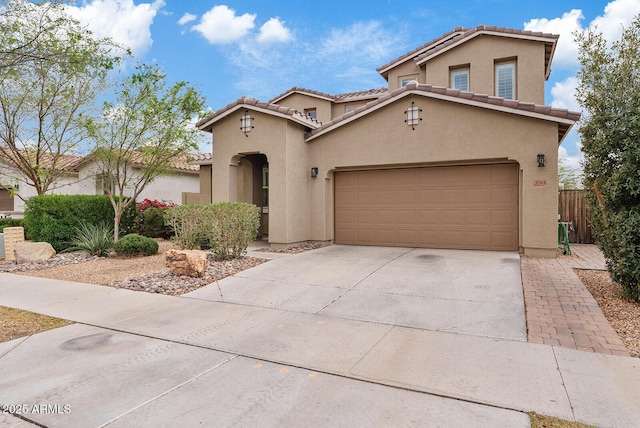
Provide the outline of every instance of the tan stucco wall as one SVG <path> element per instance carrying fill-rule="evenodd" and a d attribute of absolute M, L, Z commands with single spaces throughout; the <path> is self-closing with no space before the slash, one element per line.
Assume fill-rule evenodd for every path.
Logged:
<path fill-rule="evenodd" d="M 496 60 L 511 58 L 517 58 L 516 75 L 516 99 L 544 105 L 545 48 L 544 43 L 533 41 L 486 35 L 481 35 L 459 46 L 432 59 L 426 63 L 426 81 L 431 84 L 449 87 L 449 67 L 455 67 L 459 65 L 470 64 L 470 91 L 483 94 L 495 95 L 495 88 L 494 65 Z"/>
<path fill-rule="evenodd" d="M 213 202 L 225 201 L 248 200 L 249 169 L 242 166 L 242 154 L 262 153 L 266 155 L 269 166 L 269 242 L 273 244 L 283 244 L 309 240 L 309 193 L 307 189 L 309 177 L 304 140 L 304 128 L 287 120 L 258 112 L 252 111 L 254 129 L 245 137 L 237 126 L 243 111 L 238 111 L 213 126 Z"/>
<path fill-rule="evenodd" d="M 418 83 L 432 83 L 425 81 L 425 74 L 423 68 L 422 70 L 418 67 L 413 59 L 410 59 L 392 69 L 388 73 L 387 77 L 389 90 L 391 91 L 401 86 L 402 79 L 410 78 L 416 75 Z"/>
<path fill-rule="evenodd" d="M 520 196 L 520 246 L 529 251 L 539 249 L 541 253 L 555 254 L 557 214 L 557 125 L 551 122 L 416 96 L 410 96 L 360 119 L 357 123 L 348 124 L 309 142 L 310 160 L 320 171 L 319 178 L 311 185 L 311 240 L 327 240 L 333 238 L 333 171 L 340 168 L 357 167 L 364 169 L 375 167 L 419 166 L 469 163 L 518 162 L 521 171 Z M 421 114 L 424 119 L 413 131 L 404 122 L 406 109 L 411 105 L 411 100 L 424 110 Z M 537 168 L 537 152 L 546 154 L 547 164 L 545 168 Z"/>
<path fill-rule="evenodd" d="M 409 60 L 389 71 L 388 80 L 390 90 L 398 88 L 403 77 L 408 75 L 419 74 L 418 82 L 441 86 L 450 87 L 450 68 L 468 64 L 470 71 L 470 91 L 491 95 L 495 95 L 494 65 L 496 60 L 511 58 L 517 58 L 516 80 L 516 98 L 523 101 L 533 102 L 544 105 L 545 60 L 545 50 L 544 43 L 534 41 L 487 35 L 480 35 L 453 49 L 440 54 L 426 62 L 421 69 L 417 67 L 413 59 Z"/>
<path fill-rule="evenodd" d="M 293 93 L 276 102 L 279 105 L 295 109 L 304 114 L 305 109 L 316 108 L 317 116 L 317 120 L 323 122 L 331 121 L 332 115 L 332 103 L 333 102 L 316 97 L 297 93 Z"/>

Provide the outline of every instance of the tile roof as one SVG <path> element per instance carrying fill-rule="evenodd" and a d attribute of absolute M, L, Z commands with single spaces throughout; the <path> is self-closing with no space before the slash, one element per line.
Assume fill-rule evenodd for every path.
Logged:
<path fill-rule="evenodd" d="M 580 119 L 581 113 L 528 102 L 513 100 L 438 86 L 427 84 L 420 84 L 412 82 L 407 85 L 397 89 L 377 99 L 329 121 L 314 129 L 307 134 L 307 141 L 327 132 L 333 128 L 349 122 L 362 114 L 374 110 L 410 93 L 416 93 L 460 103 L 471 104 L 527 116 L 533 116 L 558 122 L 559 126 L 559 142 L 562 140 L 575 121 Z"/>
<path fill-rule="evenodd" d="M 376 98 L 388 92 L 388 87 L 383 87 L 379 88 L 370 89 L 362 91 L 352 92 L 342 94 L 338 94 L 333 97 L 336 102 L 346 102 L 358 100 L 363 99 Z"/>
<path fill-rule="evenodd" d="M 446 33 L 424 44 L 409 52 L 404 54 L 393 60 L 377 68 L 378 73 L 382 74 L 389 68 L 398 63 L 404 62 L 405 60 L 415 57 L 429 48 L 437 46 L 438 44 L 450 39 L 456 35 L 462 34 L 466 30 L 464 27 L 458 26 L 453 30 Z"/>
<path fill-rule="evenodd" d="M 550 72 L 550 65 L 557 41 L 559 36 L 555 34 L 522 30 L 494 26 L 480 25 L 474 28 L 457 27 L 453 30 L 413 50 L 378 68 L 377 70 L 382 76 L 391 68 L 412 58 L 419 65 L 428 59 L 445 51 L 449 48 L 481 34 L 489 34 L 508 37 L 531 39 L 543 39 L 547 41 L 547 45 L 545 48 L 545 68 L 547 78 Z"/>
<path fill-rule="evenodd" d="M 83 158 L 79 156 L 62 154 L 58 155 L 53 155 L 50 153 L 44 153 L 40 153 L 40 165 L 46 168 L 55 168 L 56 170 L 70 172 L 77 172 L 77 166 L 82 162 Z M 0 146 L 0 161 L 4 161 L 6 163 L 12 163 L 13 159 L 14 163 L 18 156 L 29 156 L 29 150 L 18 150 L 17 154 L 5 146 Z"/>
<path fill-rule="evenodd" d="M 212 160 L 212 153 L 208 152 L 210 153 L 205 153 L 191 154 L 189 157 L 189 162 L 192 163 L 205 163 Z"/>
<path fill-rule="evenodd" d="M 269 103 L 276 103 L 292 93 L 299 93 L 317 97 L 337 103 L 341 103 L 366 99 L 374 99 L 388 91 L 386 87 L 346 93 L 334 95 L 300 87 L 294 87 L 269 100 Z"/>
<path fill-rule="evenodd" d="M 196 123 L 197 128 L 206 131 L 217 121 L 237 110 L 243 108 L 248 108 L 268 114 L 272 114 L 286 117 L 311 129 L 319 127 L 321 123 L 314 119 L 295 109 L 267 102 L 261 102 L 253 98 L 243 97 L 229 104 L 223 108 L 213 113 Z"/>

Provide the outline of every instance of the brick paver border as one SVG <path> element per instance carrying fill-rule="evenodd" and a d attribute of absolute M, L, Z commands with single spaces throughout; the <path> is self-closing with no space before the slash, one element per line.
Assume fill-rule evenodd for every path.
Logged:
<path fill-rule="evenodd" d="M 592 248 L 583 249 L 589 253 L 589 260 L 568 258 L 548 259 L 521 257 L 521 271 L 526 313 L 527 337 L 529 342 L 566 347 L 581 350 L 609 354 L 629 356 L 624 344 L 604 316 L 597 303 L 573 270 L 572 266 L 583 268 L 591 266 L 596 269 L 601 269 L 603 259 L 598 258 Z"/>

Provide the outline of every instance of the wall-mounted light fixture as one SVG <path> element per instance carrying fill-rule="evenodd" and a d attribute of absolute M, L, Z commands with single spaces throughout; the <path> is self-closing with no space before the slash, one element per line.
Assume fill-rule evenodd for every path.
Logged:
<path fill-rule="evenodd" d="M 415 130 L 415 126 L 423 119 L 419 117 L 419 113 L 423 110 L 420 108 L 415 106 L 415 102 L 412 101 L 410 108 L 404 112 L 407 116 L 407 119 L 405 119 L 405 123 L 409 126 L 411 126 L 412 130 Z"/>
<path fill-rule="evenodd" d="M 318 175 L 318 167 L 312 167 L 311 170 L 311 178 L 316 178 Z"/>
<path fill-rule="evenodd" d="M 545 155 L 540 153 L 537 156 L 538 167 L 545 167 Z"/>
<path fill-rule="evenodd" d="M 255 127 L 252 125 L 252 121 L 254 118 L 249 115 L 249 111 L 245 110 L 244 114 L 240 119 L 241 123 L 241 127 L 240 128 L 246 137 L 248 137 L 248 132 L 249 132 Z"/>

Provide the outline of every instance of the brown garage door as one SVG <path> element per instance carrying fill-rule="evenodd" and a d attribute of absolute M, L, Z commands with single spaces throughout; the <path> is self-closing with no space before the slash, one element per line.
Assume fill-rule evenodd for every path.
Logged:
<path fill-rule="evenodd" d="M 341 244 L 469 249 L 518 250 L 518 170 L 515 164 L 490 165 L 457 166 L 341 172 L 335 173 L 335 242 Z"/>

